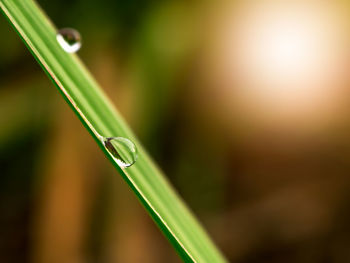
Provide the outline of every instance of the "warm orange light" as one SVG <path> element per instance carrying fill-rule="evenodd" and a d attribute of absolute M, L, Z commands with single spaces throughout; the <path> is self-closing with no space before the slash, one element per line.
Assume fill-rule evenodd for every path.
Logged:
<path fill-rule="evenodd" d="M 342 90 L 346 77 L 348 48 L 346 42 L 348 34 L 341 10 L 337 8 L 333 1 L 303 1 L 274 1 L 247 1 L 233 13 L 232 12 L 228 23 L 226 19 L 221 41 L 220 48 L 223 55 L 221 63 L 223 71 L 222 75 L 226 82 L 226 87 L 231 86 L 235 102 L 230 104 L 240 107 L 241 112 L 246 111 L 248 117 L 269 119 L 275 122 L 287 122 L 294 123 L 293 118 L 298 120 L 303 119 L 308 122 L 324 118 L 328 114 L 333 114 L 344 94 Z"/>

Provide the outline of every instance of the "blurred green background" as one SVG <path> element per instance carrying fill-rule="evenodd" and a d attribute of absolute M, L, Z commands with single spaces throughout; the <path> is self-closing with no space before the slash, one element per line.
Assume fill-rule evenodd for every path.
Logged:
<path fill-rule="evenodd" d="M 220 74 L 220 62 L 211 59 L 218 51 L 212 42 L 220 28 L 219 18 L 231 1 L 165 0 L 94 1 L 40 0 L 39 3 L 58 28 L 71 27 L 79 30 L 84 41 L 79 55 L 181 195 L 201 221 L 218 246 L 232 262 L 250 263 L 271 262 L 350 262 L 350 177 L 350 128 L 349 107 L 333 114 L 342 118 L 329 118 L 324 125 L 298 130 L 298 117 L 291 129 L 281 129 L 274 125 L 247 123 L 244 111 L 232 114 L 223 99 L 226 95 L 220 88 L 226 80 Z M 6 20 L 0 16 L 0 180 L 0 262 L 70 263 L 91 262 L 181 262 L 176 254 L 67 105 Z"/>

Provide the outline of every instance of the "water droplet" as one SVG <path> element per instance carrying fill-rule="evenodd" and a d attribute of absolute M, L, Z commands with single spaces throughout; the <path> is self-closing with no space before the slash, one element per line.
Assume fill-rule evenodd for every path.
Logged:
<path fill-rule="evenodd" d="M 106 148 L 116 161 L 119 166 L 123 168 L 125 168 L 129 167 L 134 164 L 137 158 L 137 149 L 134 143 L 128 139 L 121 137 L 109 137 L 103 139 L 103 143 Z"/>
<path fill-rule="evenodd" d="M 64 28 L 59 30 L 57 35 L 56 38 L 58 42 L 65 51 L 69 53 L 74 53 L 78 51 L 80 49 L 81 45 L 81 37 L 79 32 L 74 29 L 70 28 Z"/>

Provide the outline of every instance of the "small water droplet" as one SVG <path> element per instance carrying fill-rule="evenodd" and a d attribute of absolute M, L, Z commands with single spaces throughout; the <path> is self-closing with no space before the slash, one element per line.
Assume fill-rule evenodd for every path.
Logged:
<path fill-rule="evenodd" d="M 103 143 L 106 148 L 116 161 L 119 166 L 123 168 L 125 168 L 129 167 L 135 163 L 137 158 L 137 149 L 134 143 L 128 139 L 121 137 L 109 137 L 103 139 Z"/>
<path fill-rule="evenodd" d="M 69 53 L 74 53 L 78 51 L 80 49 L 81 45 L 81 38 L 80 34 L 77 30 L 70 28 L 64 28 L 59 30 L 57 35 L 56 38 L 58 42 L 65 51 Z"/>

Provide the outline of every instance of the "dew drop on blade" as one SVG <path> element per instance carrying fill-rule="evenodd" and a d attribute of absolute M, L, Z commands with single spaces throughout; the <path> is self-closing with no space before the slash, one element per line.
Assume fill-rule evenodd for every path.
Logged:
<path fill-rule="evenodd" d="M 108 151 L 113 157 L 114 159 L 120 167 L 125 168 L 129 167 L 135 163 L 137 158 L 137 149 L 134 143 L 128 139 L 121 137 L 107 137 L 109 138 L 104 138 L 103 141 L 104 145 Z"/>
<path fill-rule="evenodd" d="M 74 53 L 78 51 L 80 49 L 81 45 L 81 38 L 80 34 L 77 30 L 70 28 L 64 28 L 59 30 L 56 36 L 56 38 L 61 47 L 68 53 Z"/>

